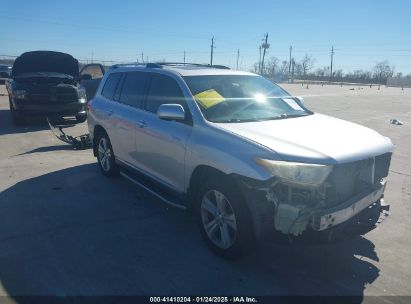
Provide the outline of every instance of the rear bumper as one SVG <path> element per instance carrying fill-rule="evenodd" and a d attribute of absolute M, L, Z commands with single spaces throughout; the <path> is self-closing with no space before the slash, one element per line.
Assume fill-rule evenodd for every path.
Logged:
<path fill-rule="evenodd" d="M 370 192 L 364 192 L 359 194 L 355 196 L 343 203 L 333 208 L 326 209 L 319 211 L 315 214 L 314 213 L 310 227 L 317 231 L 321 231 L 332 227 L 347 221 L 377 201 L 382 197 L 385 190 L 386 181 L 382 181 L 375 189 Z"/>

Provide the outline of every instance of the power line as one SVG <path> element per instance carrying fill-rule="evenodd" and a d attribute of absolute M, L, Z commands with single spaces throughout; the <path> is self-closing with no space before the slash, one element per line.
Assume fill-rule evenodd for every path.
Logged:
<path fill-rule="evenodd" d="M 181 37 L 193 39 L 204 39 L 205 36 L 193 35 L 192 36 L 188 35 L 177 34 L 169 32 L 169 33 L 160 32 L 142 31 L 131 30 L 131 29 L 124 27 L 115 27 L 109 26 L 111 27 L 98 26 L 87 24 L 70 23 L 40 19 L 30 16 L 25 17 L 0 14 L 1 18 L 11 19 L 16 21 L 36 23 L 50 24 L 60 26 L 70 27 L 82 29 L 82 30 L 87 29 L 103 31 L 109 31 L 129 33 L 134 34 L 149 35 L 155 37 L 160 34 L 164 36 L 175 37 Z"/>
<path fill-rule="evenodd" d="M 196 35 L 188 36 L 188 35 L 175 32 L 163 33 L 165 32 L 140 31 L 132 30 L 128 27 L 114 27 L 112 26 L 108 27 L 91 25 L 91 24 L 68 23 L 64 23 L 59 21 L 44 20 L 50 16 L 42 16 L 24 15 L 20 14 L 16 15 L 13 15 L 14 12 L 9 13 L 3 10 L 0 16 L 2 18 L 13 19 L 17 21 L 28 22 L 33 22 L 51 24 L 62 26 L 76 27 L 81 29 L 88 28 L 95 30 L 108 31 L 119 31 L 133 33 L 133 34 L 137 33 L 147 35 L 160 34 L 164 36 L 170 36 L 189 37 L 192 39 L 203 39 L 207 36 L 203 35 Z M 384 46 L 402 45 L 405 43 L 410 43 L 411 40 L 402 40 L 400 44 L 397 39 L 391 42 L 362 42 L 352 41 L 357 46 L 383 45 Z M 318 44 L 312 44 L 311 46 L 321 47 L 325 47 L 327 45 L 324 43 L 320 43 Z M 251 41 L 257 38 L 247 38 L 247 40 L 243 39 L 242 41 L 246 42 Z M 286 46 L 280 44 L 277 46 Z"/>

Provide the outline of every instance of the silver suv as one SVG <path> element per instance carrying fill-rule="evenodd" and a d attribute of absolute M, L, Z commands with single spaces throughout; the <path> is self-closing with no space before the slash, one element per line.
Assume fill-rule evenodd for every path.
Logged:
<path fill-rule="evenodd" d="M 322 231 L 346 222 L 382 198 L 385 187 L 385 179 L 388 173 L 393 146 L 389 139 L 368 128 L 338 119 L 312 112 L 304 106 L 302 99 L 291 96 L 277 85 L 260 76 L 246 72 L 236 71 L 220 66 L 169 64 L 123 65 L 113 66 L 105 75 L 94 97 L 88 106 L 88 124 L 94 152 L 101 170 L 106 177 L 120 174 L 175 207 L 194 210 L 199 222 L 202 234 L 213 251 L 227 258 L 237 257 L 253 247 L 256 241 L 272 234 L 274 230 L 297 236 L 308 230 Z"/>

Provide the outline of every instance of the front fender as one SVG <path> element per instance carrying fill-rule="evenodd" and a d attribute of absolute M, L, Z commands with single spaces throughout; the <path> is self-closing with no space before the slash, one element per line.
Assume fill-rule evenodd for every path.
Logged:
<path fill-rule="evenodd" d="M 197 167 L 202 165 L 214 168 L 227 175 L 234 174 L 250 178 L 251 179 L 263 181 L 267 180 L 271 177 L 270 173 L 259 166 L 255 160 L 257 158 L 261 158 L 280 159 L 276 153 L 262 146 L 219 129 L 208 126 L 194 127 L 191 135 L 187 142 L 186 150 L 185 163 L 186 189 L 188 187 L 192 174 Z"/>

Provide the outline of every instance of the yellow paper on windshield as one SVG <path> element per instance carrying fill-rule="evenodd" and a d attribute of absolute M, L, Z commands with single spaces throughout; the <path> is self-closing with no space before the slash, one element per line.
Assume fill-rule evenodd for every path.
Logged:
<path fill-rule="evenodd" d="M 219 94 L 216 90 L 212 89 L 210 89 L 199 93 L 194 96 L 198 103 L 206 109 L 207 109 L 214 106 L 219 103 L 225 101 L 225 98 Z"/>

